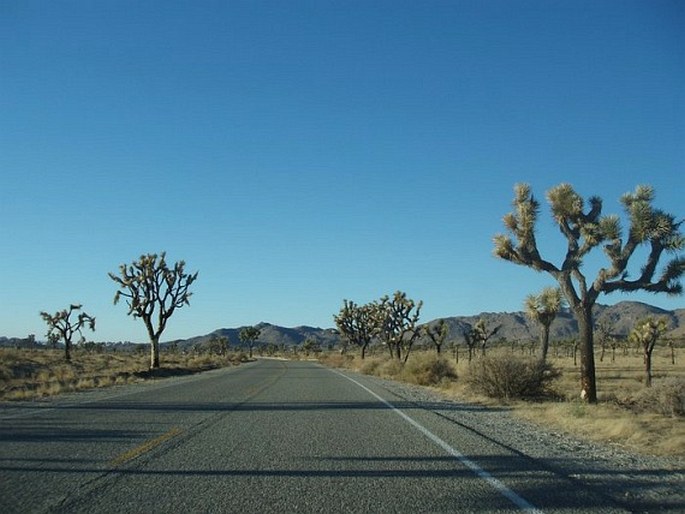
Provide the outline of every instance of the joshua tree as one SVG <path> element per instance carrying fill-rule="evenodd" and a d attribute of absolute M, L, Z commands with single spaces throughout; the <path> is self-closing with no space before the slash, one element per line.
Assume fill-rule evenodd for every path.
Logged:
<path fill-rule="evenodd" d="M 116 305 L 122 296 L 126 298 L 129 309 L 128 314 L 142 319 L 147 330 L 150 341 L 150 369 L 159 368 L 159 341 L 169 319 L 177 309 L 189 304 L 189 300 L 192 294 L 188 289 L 196 279 L 199 273 L 189 274 L 185 273 L 185 261 L 176 262 L 173 268 L 168 267 L 165 258 L 165 251 L 159 255 L 155 254 L 142 255 L 139 260 L 135 261 L 131 264 L 121 264 L 119 271 L 120 276 L 109 272 L 109 276 L 120 287 L 113 298 Z"/>
<path fill-rule="evenodd" d="M 478 341 L 475 336 L 474 328 L 470 326 L 467 328 L 463 328 L 462 333 L 466 343 L 468 351 L 468 361 L 470 365 L 473 357 L 473 351 Z"/>
<path fill-rule="evenodd" d="M 480 343 L 482 355 L 485 355 L 486 342 L 499 331 L 502 325 L 499 325 L 490 330 L 487 326 L 487 322 L 484 318 L 480 318 L 473 326 L 469 326 L 461 330 L 468 348 L 469 356 L 469 363 L 472 361 L 473 351 L 476 345 Z"/>
<path fill-rule="evenodd" d="M 491 329 L 488 328 L 486 320 L 484 318 L 480 318 L 476 323 L 473 328 L 472 334 L 476 341 L 481 344 L 481 351 L 482 355 L 485 355 L 485 351 L 488 340 L 498 333 L 502 325 L 498 325 Z"/>
<path fill-rule="evenodd" d="M 652 364 L 652 353 L 655 345 L 659 338 L 666 332 L 667 328 L 666 320 L 662 317 L 660 318 L 649 317 L 637 322 L 632 331 L 629 337 L 631 341 L 641 346 L 643 351 L 643 359 L 645 367 L 645 387 L 651 387 L 652 383 L 651 362 Z"/>
<path fill-rule="evenodd" d="M 213 334 L 210 338 L 207 344 L 207 348 L 211 354 L 212 353 L 219 355 L 223 355 L 227 354 L 229 348 L 230 342 L 228 336 L 221 336 L 217 334 Z"/>
<path fill-rule="evenodd" d="M 72 338 L 75 333 L 79 333 L 83 340 L 82 327 L 87 326 L 91 331 L 95 331 L 95 318 L 84 312 L 79 313 L 75 321 L 71 319 L 72 314 L 81 310 L 82 304 L 73 304 L 67 309 L 59 311 L 52 315 L 46 312 L 40 312 L 40 315 L 47 324 L 48 328 L 47 336 L 49 341 L 55 344 L 61 339 L 65 342 L 65 357 L 66 361 L 71 361 L 71 354 Z"/>
<path fill-rule="evenodd" d="M 614 322 L 608 319 L 596 323 L 594 330 L 596 337 L 599 341 L 601 349 L 600 356 L 600 362 L 603 362 L 607 343 L 611 344 L 612 350 L 612 363 L 615 359 L 614 352 L 615 354 L 615 338 L 612 334 L 614 330 Z"/>
<path fill-rule="evenodd" d="M 49 346 L 53 349 L 57 349 L 57 346 L 61 338 L 61 337 L 58 333 L 49 331 L 46 335 Z"/>
<path fill-rule="evenodd" d="M 432 326 L 427 324 L 422 326 L 423 333 L 430 338 L 436 349 L 437 354 L 440 355 L 442 345 L 446 339 L 449 331 L 449 327 L 444 319 L 440 319 L 436 325 Z"/>
<path fill-rule="evenodd" d="M 524 304 L 526 316 L 539 324 L 541 328 L 539 354 L 541 361 L 545 361 L 548 353 L 550 328 L 552 323 L 563 306 L 564 302 L 560 288 L 548 287 L 542 290 L 538 295 L 533 294 L 526 297 Z"/>
<path fill-rule="evenodd" d="M 321 346 L 318 340 L 314 338 L 306 338 L 302 344 L 302 349 L 307 357 L 312 353 L 321 353 Z"/>
<path fill-rule="evenodd" d="M 638 186 L 634 192 L 625 194 L 621 199 L 630 223 L 626 240 L 621 237 L 621 228 L 618 216 L 601 216 L 602 200 L 597 197 L 590 198 L 587 212 L 583 200 L 569 184 L 562 184 L 551 189 L 547 194 L 554 220 L 566 240 L 566 253 L 562 264 L 556 265 L 540 256 L 536 240 L 535 229 L 540 207 L 527 184 L 515 185 L 514 210 L 502 219 L 510 235 L 497 234 L 494 239 L 494 254 L 502 259 L 548 273 L 556 279 L 578 323 L 580 335 L 581 367 L 581 397 L 592 404 L 597 402 L 594 354 L 592 309 L 601 293 L 607 294 L 617 291 L 629 292 L 641 290 L 657 293 L 679 294 L 683 291 L 680 279 L 685 271 L 685 259 L 677 254 L 657 272 L 659 261 L 664 253 L 677 253 L 685 247 L 685 239 L 680 232 L 681 221 L 676 221 L 673 216 L 653 207 L 654 192 L 651 186 Z M 595 279 L 589 282 L 582 270 L 583 261 L 590 251 L 602 244 L 610 266 L 600 269 Z M 637 249 L 645 244 L 648 248 L 647 259 L 638 276 L 632 280 L 628 278 L 627 267 L 629 261 Z"/>
<path fill-rule="evenodd" d="M 255 344 L 261 333 L 261 329 L 254 326 L 243 328 L 239 333 L 239 338 L 242 343 L 247 345 L 249 349 L 249 357 L 252 358 L 253 356 L 253 349 Z"/>
<path fill-rule="evenodd" d="M 388 346 L 391 356 L 406 363 L 414 342 L 420 333 L 416 327 L 423 301 L 417 303 L 407 297 L 406 293 L 397 291 L 391 300 L 387 295 L 381 298 L 373 310 L 377 334 L 381 341 Z M 404 357 L 401 356 L 404 349 Z"/>
<path fill-rule="evenodd" d="M 361 306 L 352 301 L 343 300 L 343 306 L 338 315 L 334 315 L 334 320 L 343 338 L 350 343 L 359 346 L 361 350 L 361 358 L 364 359 L 366 351 L 373 338 L 376 331 L 374 314 L 375 304 L 369 304 Z"/>

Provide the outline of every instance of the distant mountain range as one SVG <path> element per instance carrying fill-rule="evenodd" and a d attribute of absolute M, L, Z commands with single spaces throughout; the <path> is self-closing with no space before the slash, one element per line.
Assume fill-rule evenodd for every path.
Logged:
<path fill-rule="evenodd" d="M 667 310 L 639 302 L 625 301 L 611 306 L 595 305 L 595 322 L 610 326 L 612 335 L 619 336 L 628 336 L 636 321 L 649 316 L 662 316 L 666 318 L 669 330 L 666 336 L 681 339 L 685 338 L 685 309 Z M 464 340 L 463 331 L 474 325 L 480 318 L 484 318 L 489 328 L 502 325 L 494 339 L 498 340 L 503 338 L 510 341 L 529 341 L 538 339 L 538 327 L 521 312 L 511 313 L 484 313 L 473 316 L 458 316 L 444 318 L 450 328 L 448 340 L 460 342 Z M 278 347 L 289 347 L 299 345 L 307 339 L 314 339 L 324 348 L 335 346 L 340 341 L 337 332 L 331 328 L 324 329 L 306 326 L 288 328 L 261 322 L 256 326 L 262 330 L 257 345 L 273 344 Z M 214 337 L 228 337 L 232 347 L 240 345 L 239 332 L 243 327 L 236 328 L 222 328 L 205 335 L 163 343 L 167 345 L 174 344 L 183 349 L 206 344 Z M 577 323 L 570 312 L 561 312 L 551 326 L 551 340 L 560 340 L 574 338 L 578 335 Z M 0 337 L 0 346 L 26 346 L 27 340 L 14 338 Z M 121 349 L 138 346 L 131 343 L 119 343 L 115 346 Z M 439 321 L 438 319 L 427 322 L 432 325 Z"/>
<path fill-rule="evenodd" d="M 604 324 L 611 328 L 611 335 L 624 337 L 628 335 L 637 321 L 648 316 L 662 316 L 666 318 L 669 330 L 667 337 L 685 338 L 685 309 L 670 311 L 639 302 L 624 301 L 612 306 L 595 305 L 595 322 Z M 488 327 L 502 325 L 494 339 L 498 340 L 504 338 L 510 341 L 516 340 L 523 341 L 537 340 L 539 334 L 537 325 L 526 317 L 522 311 L 511 313 L 484 313 L 473 316 L 458 316 L 444 318 L 449 327 L 448 340 L 464 341 L 463 331 L 473 326 L 480 318 L 484 318 Z M 258 344 L 286 345 L 286 347 L 299 345 L 308 338 L 314 339 L 324 348 L 335 345 L 339 342 L 339 337 L 334 329 L 324 329 L 305 326 L 287 328 L 265 323 L 261 323 L 256 326 L 261 329 Z M 573 339 L 578 333 L 577 323 L 569 311 L 559 313 L 551 327 L 551 340 Z M 228 337 L 232 346 L 240 345 L 239 332 L 244 327 L 219 329 L 209 334 L 175 342 L 183 348 L 206 343 L 214 337 L 221 336 Z M 431 326 L 440 320 L 437 319 L 427 322 Z"/>

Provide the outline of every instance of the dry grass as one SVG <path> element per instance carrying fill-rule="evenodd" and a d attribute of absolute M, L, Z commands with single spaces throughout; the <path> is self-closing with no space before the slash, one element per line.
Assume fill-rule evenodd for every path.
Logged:
<path fill-rule="evenodd" d="M 571 357 L 552 357 L 552 363 L 562 370 L 562 378 L 557 385 L 557 390 L 567 401 L 559 403 L 516 404 L 515 412 L 522 417 L 534 422 L 555 428 L 560 431 L 582 436 L 596 441 L 613 442 L 643 453 L 655 455 L 674 455 L 685 456 L 685 418 L 674 408 L 672 395 L 660 394 L 666 391 L 672 391 L 675 383 L 680 384 L 680 392 L 685 378 L 685 357 L 683 349 L 677 350 L 676 363 L 672 365 L 670 349 L 658 348 L 654 351 L 652 369 L 654 386 L 648 391 L 644 386 L 644 367 L 641 355 L 630 352 L 626 355 L 618 352 L 613 363 L 610 355 L 605 356 L 604 362 L 596 361 L 597 384 L 599 401 L 597 405 L 587 405 L 579 400 L 580 371 Z M 685 401 L 681 394 L 679 402 Z"/>
<path fill-rule="evenodd" d="M 377 376 L 388 379 L 419 385 L 439 387 L 444 389 L 450 387 L 452 382 L 457 379 L 457 373 L 455 367 L 448 359 L 436 357 L 434 353 L 418 352 L 411 355 L 405 366 L 396 360 L 385 357 L 370 357 L 362 360 L 350 354 L 342 355 L 335 353 L 322 353 L 319 358 L 321 362 L 329 366 L 350 369 L 364 374 Z"/>
<path fill-rule="evenodd" d="M 611 403 L 601 403 L 594 405 L 576 402 L 546 403 L 522 403 L 514 405 L 514 413 L 522 418 L 539 425 L 545 426 L 566 433 L 596 441 L 615 443 L 641 453 L 652 455 L 685 456 L 685 423 L 682 418 L 676 418 L 650 413 L 633 413 Z"/>
<path fill-rule="evenodd" d="M 555 382 L 556 401 L 520 402 L 508 403 L 514 414 L 533 422 L 555 430 L 595 441 L 616 443 L 641 453 L 652 455 L 685 456 L 685 419 L 675 404 L 685 409 L 683 394 L 685 378 L 685 349 L 676 349 L 676 365 L 672 364 L 670 349 L 657 347 L 654 352 L 652 369 L 654 381 L 652 391 L 645 391 L 642 355 L 631 352 L 627 355 L 617 352 L 614 362 L 609 352 L 601 363 L 597 353 L 596 366 L 599 401 L 597 405 L 587 405 L 579 399 L 580 372 L 572 357 L 557 357 L 551 351 L 550 362 L 561 371 L 561 377 Z M 385 355 L 368 357 L 364 361 L 353 355 L 324 354 L 321 359 L 324 363 L 386 378 L 416 383 L 408 369 L 402 370 L 398 363 L 390 361 Z M 458 378 L 441 381 L 441 393 L 450 397 L 490 405 L 498 404 L 496 400 L 477 395 L 468 387 L 466 378 L 470 367 L 462 351 L 458 364 L 453 355 L 449 356 L 452 368 Z M 509 348 L 490 349 L 488 355 L 511 355 Z M 415 359 L 424 359 L 425 352 L 415 352 L 409 358 L 408 365 Z M 674 401 L 674 390 L 678 395 Z"/>
<path fill-rule="evenodd" d="M 235 364 L 240 361 L 240 355 L 232 354 L 228 356 L 162 353 L 162 369 L 149 372 L 149 362 L 147 354 L 115 352 L 91 353 L 78 348 L 73 351 L 72 360 L 69 364 L 64 359 L 64 351 L 43 349 L 39 350 L 12 349 L 0 348 L 0 400 L 30 400 L 62 393 L 139 382 L 147 379 L 188 374 Z"/>

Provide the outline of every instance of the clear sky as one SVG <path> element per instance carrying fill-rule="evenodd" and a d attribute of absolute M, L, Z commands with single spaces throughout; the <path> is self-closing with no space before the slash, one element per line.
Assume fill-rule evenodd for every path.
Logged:
<path fill-rule="evenodd" d="M 513 184 L 527 181 L 541 200 L 550 186 L 569 181 L 583 197 L 602 196 L 605 213 L 621 213 L 618 197 L 645 182 L 657 188 L 657 206 L 682 218 L 685 178 L 685 3 L 678 1 L 398 1 L 56 1 L 4 0 L 0 7 L 0 336 L 44 338 L 46 328 L 38 311 L 55 312 L 77 301 L 98 320 L 94 341 L 147 340 L 142 321 L 127 317 L 125 304 L 112 305 L 115 285 L 106 274 L 145 253 L 165 250 L 170 261 L 184 259 L 190 271 L 200 270 L 190 305 L 174 314 L 162 339 L 184 338 L 262 321 L 288 326 L 305 325 L 331 327 L 344 297 L 362 304 L 399 289 L 424 302 L 422 321 L 445 316 L 521 310 L 524 296 L 553 283 L 551 277 L 494 258 L 491 240 L 511 206 Z M 564 244 L 544 203 L 538 235 L 543 256 L 558 262 Z M 599 298 L 605 305 L 632 298 L 670 309 L 685 307 L 685 297 L 616 294 Z"/>

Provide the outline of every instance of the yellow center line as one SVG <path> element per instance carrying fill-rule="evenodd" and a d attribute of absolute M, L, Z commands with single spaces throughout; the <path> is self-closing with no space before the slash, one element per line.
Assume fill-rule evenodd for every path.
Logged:
<path fill-rule="evenodd" d="M 121 454 L 109 462 L 109 467 L 118 467 L 150 451 L 168 440 L 181 434 L 183 430 L 177 427 L 173 427 L 171 430 L 153 439 L 148 440 L 136 447 L 126 452 Z"/>

